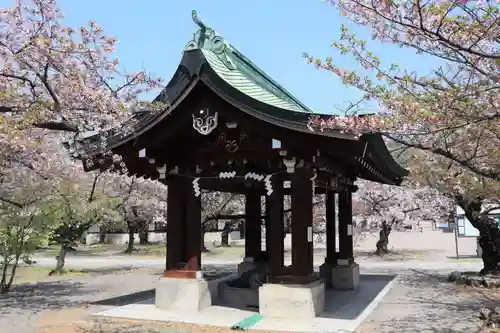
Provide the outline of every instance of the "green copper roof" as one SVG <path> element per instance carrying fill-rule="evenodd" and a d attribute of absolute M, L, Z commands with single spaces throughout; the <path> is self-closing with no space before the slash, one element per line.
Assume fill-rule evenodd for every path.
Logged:
<path fill-rule="evenodd" d="M 196 11 L 193 10 L 192 14 L 193 20 L 200 28 L 194 35 L 193 40 L 189 42 L 184 51 L 200 49 L 213 70 L 225 81 L 234 88 L 251 97 L 261 102 L 283 109 L 298 112 L 312 113 L 312 111 L 261 70 L 242 54 L 233 46 L 228 43 L 213 30 L 205 25 L 198 17 Z"/>

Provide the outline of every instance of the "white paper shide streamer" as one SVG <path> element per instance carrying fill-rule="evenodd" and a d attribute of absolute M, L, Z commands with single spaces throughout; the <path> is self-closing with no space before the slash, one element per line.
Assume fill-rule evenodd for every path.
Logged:
<path fill-rule="evenodd" d="M 273 189 L 272 185 L 271 180 L 272 175 L 267 175 L 264 180 L 264 182 L 265 188 L 267 192 L 267 196 L 269 196 L 273 193 Z"/>
<path fill-rule="evenodd" d="M 269 197 L 273 192 L 273 187 L 271 181 L 272 174 L 270 175 L 263 175 L 253 172 L 249 172 L 244 176 L 244 180 L 251 179 L 255 180 L 259 182 L 264 181 L 264 185 L 266 190 L 266 193 Z M 201 178 L 199 177 L 193 179 L 192 183 L 194 194 L 197 197 L 201 195 L 201 192 L 199 182 Z M 224 179 L 231 179 L 236 177 L 236 172 L 232 171 L 230 172 L 220 172 L 217 178 Z"/>
<path fill-rule="evenodd" d="M 257 181 L 262 181 L 264 179 L 264 175 L 261 175 L 253 172 L 249 172 L 244 176 L 245 180 L 249 179 L 253 179 Z"/>
<path fill-rule="evenodd" d="M 310 179 L 312 184 L 312 194 L 314 197 L 315 193 L 315 181 L 317 177 L 317 172 L 318 171 L 314 170 L 314 174 L 313 175 Z"/>
<path fill-rule="evenodd" d="M 192 182 L 193 189 L 195 197 L 199 197 L 201 194 L 201 192 L 199 182 L 200 178 L 194 178 Z"/>
<path fill-rule="evenodd" d="M 230 172 L 220 172 L 219 174 L 219 178 L 226 179 L 234 178 L 236 176 L 236 172 L 234 171 Z"/>

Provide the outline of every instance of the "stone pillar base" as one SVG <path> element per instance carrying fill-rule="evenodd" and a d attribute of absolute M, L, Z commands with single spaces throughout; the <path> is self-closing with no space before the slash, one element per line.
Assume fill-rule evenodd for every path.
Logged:
<path fill-rule="evenodd" d="M 178 311 L 199 311 L 211 306 L 212 302 L 211 295 L 207 281 L 203 279 L 193 279 L 171 278 L 161 278 L 156 288 L 155 302 L 156 308 Z"/>
<path fill-rule="evenodd" d="M 245 257 L 243 261 L 239 264 L 238 265 L 237 269 L 237 273 L 239 276 L 249 270 L 254 268 L 255 266 L 254 262 L 252 257 Z"/>
<path fill-rule="evenodd" d="M 264 316 L 294 319 L 309 319 L 314 318 L 324 312 L 325 304 L 325 285 L 323 281 L 319 280 L 303 285 L 265 284 L 259 288 L 259 313 Z"/>
<path fill-rule="evenodd" d="M 332 288 L 332 269 L 336 266 L 326 262 L 319 267 L 319 271 L 321 279 L 324 281 L 326 289 L 327 288 Z"/>
<path fill-rule="evenodd" d="M 358 288 L 360 277 L 359 265 L 357 263 L 353 263 L 349 265 L 339 265 L 331 268 L 331 277 L 332 287 L 336 289 L 346 290 L 350 290 Z"/>

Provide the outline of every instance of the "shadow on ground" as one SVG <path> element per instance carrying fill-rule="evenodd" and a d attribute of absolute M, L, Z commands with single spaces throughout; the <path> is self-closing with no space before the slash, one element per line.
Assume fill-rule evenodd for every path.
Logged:
<path fill-rule="evenodd" d="M 155 297 L 155 289 L 151 289 L 129 294 L 120 296 L 101 300 L 90 303 L 94 305 L 117 306 L 122 306 L 133 303 L 142 303 L 146 301 Z"/>
<path fill-rule="evenodd" d="M 33 284 L 25 284 L 13 287 L 9 293 L 0 295 L 0 314 L 5 314 L 10 312 L 14 309 L 18 309 L 34 311 L 52 310 L 79 305 L 84 302 L 76 299 L 75 296 L 82 296 L 99 291 L 93 288 L 90 288 L 84 284 L 79 282 L 59 281 L 53 282 L 41 282 Z"/>
<path fill-rule="evenodd" d="M 155 293 L 155 289 L 149 289 L 137 292 L 99 300 L 89 303 L 93 305 L 116 306 L 123 306 L 128 304 L 137 303 L 143 303 L 149 300 L 154 299 Z M 236 265 L 204 265 L 203 270 L 204 274 L 207 279 L 213 279 L 222 277 L 236 272 Z M 164 274 L 162 269 L 151 269 L 151 275 L 160 277 Z M 102 272 L 104 270 L 98 270 Z"/>
<path fill-rule="evenodd" d="M 96 275 L 94 276 L 99 276 L 103 275 L 112 274 L 128 271 L 136 270 L 137 268 L 138 267 L 128 266 L 121 266 L 119 267 L 110 267 L 98 268 L 92 269 L 94 268 L 82 269 L 68 269 L 69 272 L 72 272 L 86 274 L 91 276 Z"/>
<path fill-rule="evenodd" d="M 381 333 L 474 333 L 480 330 L 481 323 L 478 317 L 480 308 L 493 306 L 500 303 L 500 294 L 483 289 L 459 287 L 452 283 L 447 282 L 447 275 L 439 275 L 413 269 L 411 273 L 399 276 L 391 291 L 375 310 L 358 329 L 362 332 L 370 332 L 374 330 Z"/>
<path fill-rule="evenodd" d="M 325 297 L 325 312 L 319 317 L 349 320 L 354 320 L 360 316 L 361 314 L 367 307 L 396 277 L 395 275 L 361 275 L 359 287 L 355 290 L 341 290 L 327 289 Z"/>
<path fill-rule="evenodd" d="M 103 255 L 97 252 L 99 251 L 88 249 L 86 249 L 78 248 L 73 251 L 69 251 L 66 255 L 69 259 L 69 257 L 99 257 Z M 59 255 L 59 248 L 49 247 L 45 248 L 41 248 L 35 251 L 36 255 L 43 257 L 52 257 L 54 258 Z"/>
<path fill-rule="evenodd" d="M 355 250 L 355 257 L 359 257 L 368 258 L 375 260 L 384 261 L 401 261 L 413 259 L 420 259 L 427 258 L 435 254 L 431 251 L 402 250 L 391 250 L 388 254 L 378 255 L 373 251 Z"/>

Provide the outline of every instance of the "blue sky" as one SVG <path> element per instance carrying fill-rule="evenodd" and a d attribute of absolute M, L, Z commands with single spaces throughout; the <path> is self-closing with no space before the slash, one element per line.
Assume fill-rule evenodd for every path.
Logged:
<path fill-rule="evenodd" d="M 332 55 L 336 62 L 349 69 L 357 68 L 355 61 L 350 57 L 337 55 L 329 45 L 338 38 L 341 24 L 348 24 L 335 9 L 319 0 L 254 0 L 250 1 L 208 0 L 120 0 L 60 0 L 68 25 L 82 25 L 92 19 L 100 24 L 108 34 L 116 36 L 120 42 L 117 52 L 123 67 L 130 71 L 144 68 L 168 82 L 181 59 L 183 49 L 197 29 L 191 18 L 191 10 L 196 9 L 202 20 L 238 49 L 305 104 L 317 112 L 329 113 L 334 112 L 336 106 L 346 106 L 345 101 L 354 101 L 359 94 L 356 90 L 344 86 L 334 74 L 318 70 L 307 64 L 301 55 L 305 52 L 322 57 Z M 429 61 L 414 53 L 387 44 L 371 43 L 371 50 L 389 64 L 393 61 L 425 75 L 428 71 Z M 365 40 L 369 39 L 370 33 L 368 29 L 350 25 Z"/>

